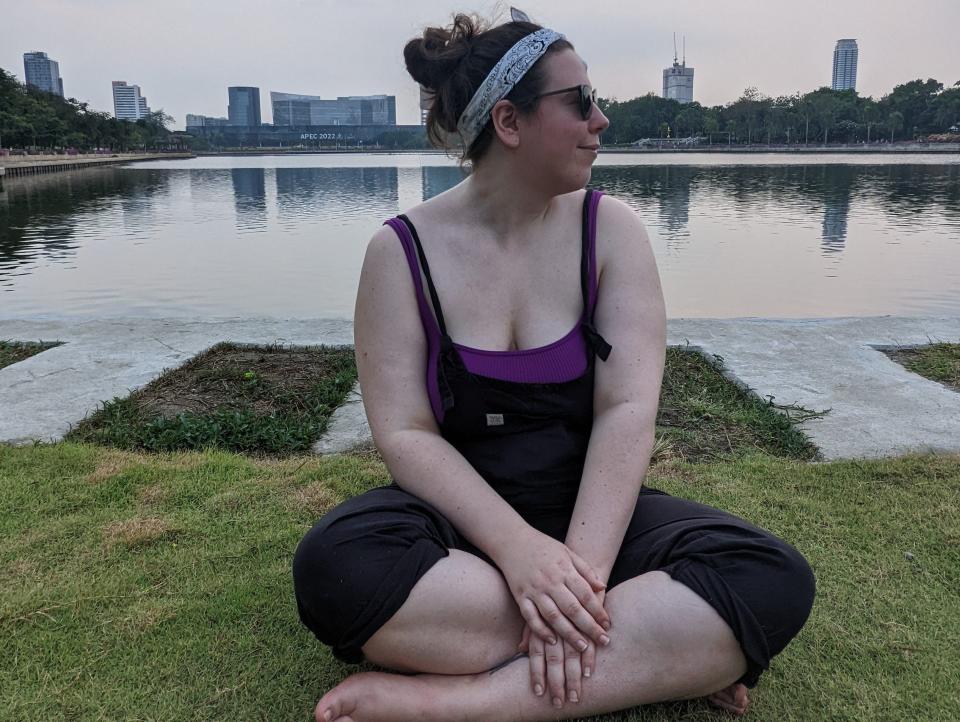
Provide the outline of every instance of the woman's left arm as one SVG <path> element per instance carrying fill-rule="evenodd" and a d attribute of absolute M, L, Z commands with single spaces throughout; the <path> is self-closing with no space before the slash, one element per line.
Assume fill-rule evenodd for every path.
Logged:
<path fill-rule="evenodd" d="M 600 273 L 595 319 L 597 330 L 614 347 L 605 363 L 597 359 L 594 396 L 594 421 L 579 492 L 565 543 L 593 566 L 604 582 L 608 579 L 633 513 L 655 443 L 655 423 L 665 359 L 666 337 L 665 305 L 656 264 L 646 231 L 637 214 L 627 204 L 605 195 L 599 205 L 597 227 L 597 263 Z"/>

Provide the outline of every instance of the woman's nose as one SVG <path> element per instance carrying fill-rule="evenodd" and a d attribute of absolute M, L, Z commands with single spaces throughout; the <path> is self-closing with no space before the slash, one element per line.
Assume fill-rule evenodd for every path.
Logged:
<path fill-rule="evenodd" d="M 590 118 L 590 127 L 592 131 L 598 133 L 603 131 L 610 125 L 610 121 L 601 110 L 598 105 L 594 104 L 593 111 Z"/>

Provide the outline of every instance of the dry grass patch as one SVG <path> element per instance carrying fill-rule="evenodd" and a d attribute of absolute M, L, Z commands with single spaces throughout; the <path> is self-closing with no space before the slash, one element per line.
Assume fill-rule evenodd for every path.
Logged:
<path fill-rule="evenodd" d="M 147 545 L 176 536 L 176 530 L 168 521 L 158 517 L 141 517 L 106 525 L 103 530 L 104 543 L 108 546 L 122 545 L 128 548 L 133 548 Z"/>
<path fill-rule="evenodd" d="M 138 601 L 129 609 L 128 614 L 118 621 L 118 626 L 121 632 L 130 637 L 138 637 L 164 622 L 176 618 L 176 611 L 168 604 L 158 600 L 144 599 Z"/>
<path fill-rule="evenodd" d="M 169 491 L 160 484 L 155 484 L 143 488 L 138 495 L 140 503 L 145 506 L 152 506 L 160 503 L 169 497 Z"/>
<path fill-rule="evenodd" d="M 125 453 L 115 450 L 110 450 L 102 458 L 97 460 L 97 465 L 93 472 L 87 475 L 85 479 L 88 483 L 99 484 L 136 466 L 138 462 L 138 455 L 129 453 Z"/>
<path fill-rule="evenodd" d="M 320 481 L 297 489 L 289 496 L 296 508 L 306 510 L 316 517 L 322 516 L 339 503 L 337 496 L 328 487 L 326 482 Z"/>

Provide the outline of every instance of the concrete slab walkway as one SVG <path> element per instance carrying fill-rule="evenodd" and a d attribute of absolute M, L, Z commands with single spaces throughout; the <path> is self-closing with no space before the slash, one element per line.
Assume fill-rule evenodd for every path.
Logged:
<path fill-rule="evenodd" d="M 798 404 L 815 411 L 831 410 L 824 418 L 811 420 L 801 426 L 827 459 L 884 457 L 915 451 L 960 453 L 960 394 L 908 371 L 878 350 L 885 346 L 914 346 L 936 341 L 960 342 L 960 318 L 880 317 L 800 320 L 742 319 L 673 319 L 668 324 L 668 344 L 685 345 L 723 358 L 727 376 L 764 398 L 771 396 L 776 404 Z M 353 342 L 350 321 L 241 319 L 191 321 L 175 319 L 118 319 L 102 320 L 43 319 L 37 320 L 0 320 L 0 340 L 61 341 L 62 345 L 0 370 L 0 442 L 58 441 L 71 425 L 98 408 L 100 402 L 125 395 L 218 342 L 346 345 Z M 331 453 L 370 441 L 359 395 L 354 393 L 333 417 L 328 433 L 313 448 L 319 453 Z"/>

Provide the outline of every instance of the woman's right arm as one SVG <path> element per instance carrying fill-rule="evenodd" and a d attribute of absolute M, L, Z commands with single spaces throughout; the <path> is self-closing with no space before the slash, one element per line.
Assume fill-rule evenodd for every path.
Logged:
<path fill-rule="evenodd" d="M 440 434 L 426 391 L 427 345 L 405 254 L 394 230 L 385 225 L 371 238 L 361 270 L 355 313 L 355 354 L 364 405 L 375 443 L 398 486 L 436 507 L 468 541 L 488 555 L 510 580 L 509 568 L 528 590 L 511 589 L 533 631 L 546 639 L 552 635 L 540 615 L 561 635 L 574 643 L 580 637 L 573 625 L 597 640 L 605 632 L 598 623 L 607 620 L 606 613 L 591 587 L 603 584 L 590 566 L 561 543 L 533 529 Z M 546 573 L 539 576 L 535 566 L 546 567 Z M 531 584 L 526 584 L 526 577 L 540 577 Z"/>

